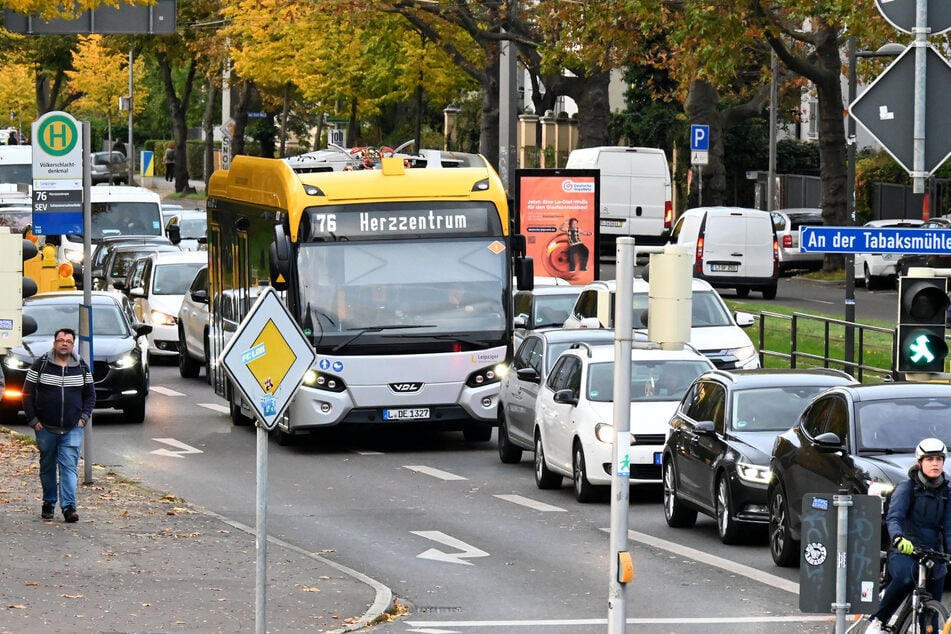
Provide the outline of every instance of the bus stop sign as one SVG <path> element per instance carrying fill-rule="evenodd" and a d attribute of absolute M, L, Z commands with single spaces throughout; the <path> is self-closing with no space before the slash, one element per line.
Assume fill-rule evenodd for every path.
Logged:
<path fill-rule="evenodd" d="M 234 384 L 254 411 L 260 424 L 267 430 L 273 429 L 302 382 L 306 373 L 312 366 L 316 357 L 313 347 L 273 288 L 265 287 L 221 354 L 221 363 Z"/>

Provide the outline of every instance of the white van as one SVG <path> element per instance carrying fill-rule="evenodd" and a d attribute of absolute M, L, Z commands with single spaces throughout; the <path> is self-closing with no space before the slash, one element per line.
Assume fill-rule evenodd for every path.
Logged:
<path fill-rule="evenodd" d="M 566 168 L 600 169 L 600 200 L 599 217 L 603 248 L 613 248 L 617 236 L 633 236 L 639 244 L 662 245 L 667 241 L 673 219 L 671 175 L 665 153 L 661 148 L 603 146 L 573 150 L 567 159 Z"/>
<path fill-rule="evenodd" d="M 774 299 L 777 292 L 779 269 L 778 245 L 770 214 L 764 210 L 736 207 L 705 207 L 686 210 L 678 220 L 671 235 L 671 243 L 685 248 L 695 254 L 693 277 L 705 280 L 717 288 L 735 288 L 738 297 L 747 297 L 751 289 L 762 292 L 764 299 Z"/>
<path fill-rule="evenodd" d="M 7 195 L 18 192 L 29 197 L 32 190 L 32 145 L 0 145 L 0 195 Z M 28 204 L 33 204 L 31 199 Z"/>

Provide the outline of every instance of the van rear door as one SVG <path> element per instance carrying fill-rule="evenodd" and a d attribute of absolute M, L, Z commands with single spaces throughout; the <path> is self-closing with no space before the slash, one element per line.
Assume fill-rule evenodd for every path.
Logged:
<path fill-rule="evenodd" d="M 768 278 L 774 273 L 773 248 L 774 234 L 769 214 L 759 210 L 730 209 L 711 210 L 707 215 L 703 232 L 704 242 L 703 273 L 711 278 L 719 277 Z"/>

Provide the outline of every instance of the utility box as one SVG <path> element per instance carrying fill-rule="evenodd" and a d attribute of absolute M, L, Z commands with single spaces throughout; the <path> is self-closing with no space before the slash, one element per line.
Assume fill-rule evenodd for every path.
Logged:
<path fill-rule="evenodd" d="M 691 255 L 685 248 L 669 245 L 660 253 L 650 254 L 649 271 L 648 340 L 659 343 L 663 349 L 681 349 L 685 343 L 690 342 L 692 314 L 692 288 Z"/>

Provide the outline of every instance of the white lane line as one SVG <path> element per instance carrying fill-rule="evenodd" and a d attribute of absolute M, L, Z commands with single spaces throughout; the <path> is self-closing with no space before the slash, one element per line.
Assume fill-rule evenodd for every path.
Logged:
<path fill-rule="evenodd" d="M 745 565 L 740 564 L 691 548 L 636 531 L 628 530 L 628 537 L 633 541 L 649 546 L 659 548 L 684 557 L 738 574 L 760 583 L 795 594 L 799 595 L 799 584 Z M 603 531 L 610 532 L 610 528 L 604 528 Z"/>
<path fill-rule="evenodd" d="M 794 615 L 790 616 L 773 616 L 693 617 L 633 618 L 626 619 L 626 624 L 732 624 L 769 623 L 801 623 L 834 622 L 836 617 L 825 615 Z M 606 625 L 608 619 L 604 619 L 560 619 L 514 620 L 456 621 L 433 621 L 409 620 L 405 622 L 410 626 L 433 628 L 445 627 L 462 628 L 492 627 L 543 626 L 561 626 Z"/>
<path fill-rule="evenodd" d="M 150 391 L 156 392 L 168 396 L 185 396 L 185 394 L 172 389 L 154 385 L 150 387 Z"/>
<path fill-rule="evenodd" d="M 384 455 L 384 452 L 369 450 L 354 450 L 354 453 L 357 453 L 359 455 L 365 456 Z"/>
<path fill-rule="evenodd" d="M 544 503 L 524 497 L 520 495 L 510 494 L 496 494 L 494 497 L 539 511 L 546 512 L 565 512 L 566 509 Z"/>
<path fill-rule="evenodd" d="M 230 414 L 229 408 L 220 404 L 216 403 L 198 403 L 197 405 L 201 407 L 225 414 Z"/>
<path fill-rule="evenodd" d="M 404 465 L 403 467 L 418 473 L 420 473 L 448 481 L 455 480 L 467 480 L 468 478 L 430 467 L 419 465 Z"/>

